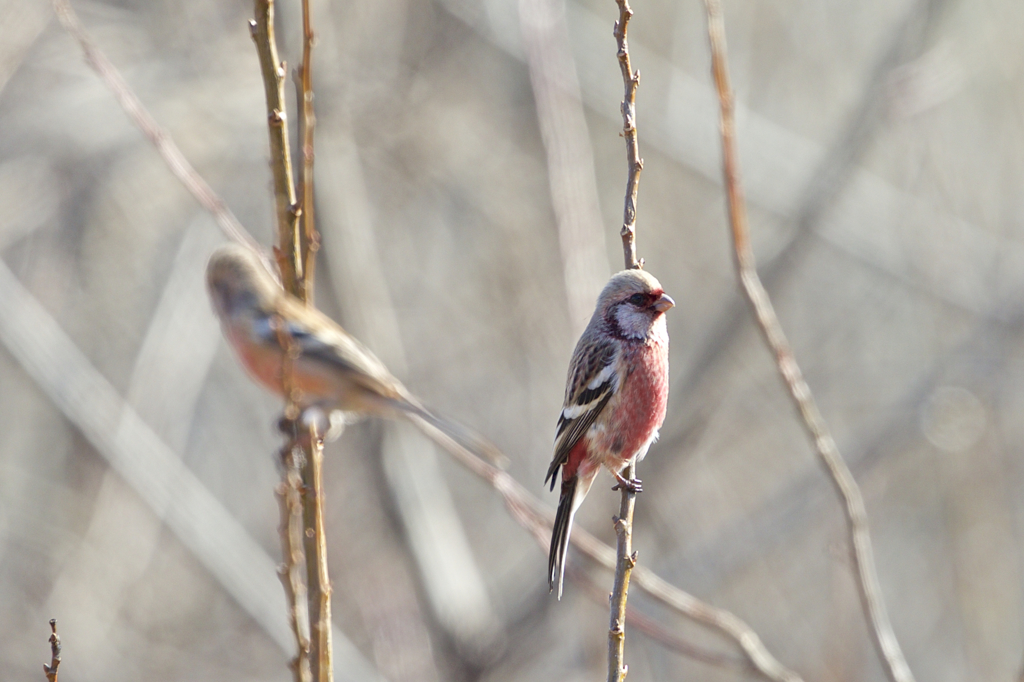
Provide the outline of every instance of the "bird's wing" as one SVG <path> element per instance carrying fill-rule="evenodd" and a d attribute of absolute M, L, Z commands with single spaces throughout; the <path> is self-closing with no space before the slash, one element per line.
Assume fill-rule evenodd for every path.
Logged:
<path fill-rule="evenodd" d="M 384 398 L 395 397 L 406 394 L 405 389 L 374 354 L 332 320 L 317 309 L 303 307 L 302 314 L 287 314 L 287 308 L 292 306 L 293 301 L 283 301 L 278 304 L 286 311 L 283 316 L 285 336 L 297 345 L 302 356 L 322 362 L 346 372 L 349 380 Z M 279 344 L 278 331 L 268 326 L 264 333 L 276 337 L 268 340 L 272 343 Z"/>
<path fill-rule="evenodd" d="M 544 482 L 550 480 L 552 490 L 559 468 L 568 461 L 569 453 L 594 423 L 617 389 L 619 381 L 615 360 L 619 347 L 612 341 L 602 341 L 587 343 L 581 339 L 571 364 L 563 408 L 558 420 L 554 456 Z"/>

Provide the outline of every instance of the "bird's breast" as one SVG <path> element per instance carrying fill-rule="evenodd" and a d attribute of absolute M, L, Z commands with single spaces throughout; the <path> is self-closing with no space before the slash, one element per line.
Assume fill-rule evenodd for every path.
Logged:
<path fill-rule="evenodd" d="M 608 421 L 594 435 L 600 449 L 604 451 L 609 459 L 627 461 L 635 457 L 642 448 L 649 443 L 664 421 L 667 409 L 668 391 L 668 339 L 663 343 L 646 343 L 629 344 L 624 350 L 625 375 L 621 381 L 619 393 L 608 406 L 610 412 Z"/>

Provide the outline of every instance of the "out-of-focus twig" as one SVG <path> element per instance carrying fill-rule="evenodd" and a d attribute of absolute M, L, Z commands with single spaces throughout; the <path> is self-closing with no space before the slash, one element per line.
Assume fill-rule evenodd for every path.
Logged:
<path fill-rule="evenodd" d="M 310 659 L 317 682 L 333 682 L 331 624 L 331 588 L 328 569 L 323 509 L 323 493 L 324 489 L 322 473 L 323 453 L 323 442 L 314 425 L 310 424 L 303 435 L 302 441 L 311 444 L 305 449 L 309 459 L 302 466 L 302 497 L 305 552 L 309 593 L 308 613 L 311 636 Z"/>
<path fill-rule="evenodd" d="M 319 238 L 315 222 L 314 185 L 314 133 L 316 121 L 313 104 L 312 73 L 311 57 L 314 40 L 309 0 L 302 0 L 303 56 L 298 72 L 297 87 L 297 101 L 300 108 L 299 125 L 299 136 L 302 164 L 297 195 L 300 201 L 300 252 L 302 259 L 302 277 L 298 284 L 303 294 L 300 299 L 312 304 L 316 257 L 319 246 Z"/>
<path fill-rule="evenodd" d="M 765 339 L 776 358 L 778 367 L 817 451 L 843 500 L 861 596 L 875 644 L 892 682 L 913 682 L 914 678 L 907 664 L 891 626 L 877 576 L 863 497 L 830 432 L 797 363 L 767 294 L 759 278 L 749 237 L 746 212 L 740 179 L 736 147 L 733 97 L 729 80 L 723 16 L 718 0 L 706 0 L 713 75 L 719 98 L 724 178 L 737 269 L 741 285 L 750 302 Z"/>
<path fill-rule="evenodd" d="M 298 228 L 300 208 L 296 199 L 286 113 L 284 87 L 286 73 L 285 64 L 280 61 L 277 49 L 274 24 L 275 9 L 273 0 L 255 0 L 255 18 L 250 21 L 250 31 L 258 53 L 265 92 L 271 161 L 278 232 L 278 240 L 276 257 L 284 288 L 301 300 L 306 301 L 305 294 L 299 283 L 302 278 L 303 262 L 301 256 L 300 232 Z"/>
<path fill-rule="evenodd" d="M 51 634 L 48 640 L 51 646 L 51 661 L 49 665 L 43 663 L 43 668 L 48 682 L 58 682 L 58 668 L 61 661 L 61 642 L 56 627 L 56 619 L 51 619 L 49 622 L 51 629 Z"/>
<path fill-rule="evenodd" d="M 279 61 L 275 38 L 274 0 L 255 0 L 255 19 L 249 24 L 259 57 L 266 95 L 271 162 L 277 212 L 277 259 L 285 292 L 312 306 L 313 290 L 313 268 L 318 242 L 314 223 L 313 172 L 313 98 L 311 74 L 312 27 L 308 0 L 302 2 L 303 28 L 303 61 L 299 70 L 302 141 L 301 203 L 297 203 L 288 134 L 284 93 L 285 65 Z M 323 520 L 322 439 L 313 426 L 300 426 L 297 400 L 289 389 L 291 362 L 284 362 L 282 378 L 286 388 L 285 418 L 292 428 L 285 448 L 300 459 L 303 553 L 306 571 L 307 624 L 309 628 L 308 657 L 314 682 L 333 682 L 332 657 L 330 588 Z M 294 357 L 291 339 L 282 339 L 282 347 L 289 349 L 285 356 Z M 300 663 L 302 642 L 300 637 Z"/>
<path fill-rule="evenodd" d="M 486 581 L 474 554 L 433 446 L 399 424 L 385 421 L 379 450 L 386 485 L 420 578 L 421 588 L 436 620 L 464 660 L 474 667 L 493 661 L 504 642 L 504 631 L 489 596 Z M 366 344 L 398 377 L 408 373 L 408 364 L 399 321 L 380 251 L 359 155 L 357 138 L 351 133 L 347 121 L 336 113 L 320 141 L 328 147 L 321 147 L 320 179 L 333 187 L 331 192 L 320 196 L 321 214 L 333 229 L 322 247 L 348 330 Z"/>
<path fill-rule="evenodd" d="M 296 682 L 311 682 L 309 616 L 307 606 L 307 592 L 302 573 L 304 561 L 301 492 L 302 484 L 298 463 L 293 449 L 285 447 L 281 452 L 280 462 L 283 469 L 282 478 L 275 491 L 280 507 L 280 521 L 279 531 L 284 562 L 278 569 L 280 579 L 284 588 L 289 608 L 288 617 L 297 645 L 297 652 L 290 664 Z"/>
<path fill-rule="evenodd" d="M 152 143 L 171 171 L 193 196 L 214 218 L 220 228 L 228 238 L 247 246 L 257 252 L 262 253 L 261 249 L 229 209 L 221 198 L 187 160 L 168 133 L 161 128 L 142 104 L 115 67 L 96 46 L 87 33 L 67 0 L 53 0 L 54 9 L 62 26 L 80 45 L 87 62 L 112 92 L 126 114 Z"/>
<path fill-rule="evenodd" d="M 593 156 L 574 57 L 570 48 L 565 12 L 565 0 L 518 0 L 520 31 L 525 50 L 540 131 L 546 155 L 551 202 L 554 210 L 570 319 L 574 336 L 581 332 L 592 311 L 594 294 L 602 287 L 607 275 L 607 251 L 594 168 Z"/>

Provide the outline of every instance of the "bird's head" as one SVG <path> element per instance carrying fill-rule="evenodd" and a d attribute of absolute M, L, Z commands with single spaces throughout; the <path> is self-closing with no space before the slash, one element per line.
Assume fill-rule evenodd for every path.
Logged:
<path fill-rule="evenodd" d="M 617 336 L 636 339 L 645 339 L 649 337 L 656 324 L 664 325 L 664 313 L 675 305 L 674 300 L 665 293 L 657 279 L 645 271 L 637 269 L 629 269 L 615 274 L 606 285 L 599 298 L 598 308 L 604 320 Z"/>
<path fill-rule="evenodd" d="M 216 311 L 221 318 L 229 318 L 241 313 L 250 312 L 268 308 L 282 290 L 254 251 L 237 244 L 227 244 L 218 248 L 211 257 L 207 267 L 207 287 Z"/>

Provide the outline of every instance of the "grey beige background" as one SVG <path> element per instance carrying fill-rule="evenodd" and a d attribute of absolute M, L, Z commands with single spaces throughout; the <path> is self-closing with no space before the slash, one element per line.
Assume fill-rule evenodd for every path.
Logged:
<path fill-rule="evenodd" d="M 1024 403 L 1024 5 L 1013 0 L 772 0 L 725 5 L 753 239 L 763 275 L 821 407 L 866 494 L 883 588 L 895 629 L 919 681 L 1017 681 L 1024 658 L 1022 418 Z M 274 498 L 277 401 L 250 383 L 221 341 L 201 284 L 205 258 L 222 238 L 95 76 L 43 0 L 1 0 L 0 13 L 0 678 L 41 681 L 49 618 L 57 617 L 66 648 L 61 680 L 287 680 L 283 596 L 271 569 L 279 556 Z M 611 0 L 567 0 L 564 19 L 548 0 L 376 0 L 315 4 L 318 208 L 323 241 L 318 304 L 370 345 L 429 404 L 485 433 L 511 456 L 511 473 L 552 505 L 556 496 L 542 489 L 568 358 L 599 286 L 622 263 L 617 237 L 625 175 Z M 642 562 L 677 585 L 748 620 L 782 662 L 810 681 L 884 680 L 859 611 L 840 507 L 807 441 L 734 282 L 721 186 L 716 119 L 702 3 L 637 0 L 631 32 L 644 169 L 639 198 L 639 252 L 679 305 L 670 313 L 672 396 L 661 439 L 642 466 L 635 541 Z M 547 594 L 544 555 L 491 490 L 406 430 L 367 421 L 327 450 L 329 533 L 341 680 L 603 680 L 607 610 L 571 582 L 560 604 Z M 246 226 L 266 244 L 272 215 L 263 94 L 244 1 L 125 0 L 73 3 L 86 26 L 143 101 Z M 700 663 L 633 632 L 626 643 L 631 680 L 747 680 L 750 671 Z M 661 609 L 634 590 L 630 603 L 696 643 L 734 656 L 731 645 Z M 609 541 L 616 501 L 607 476 L 590 496 L 577 522 Z M 297 2 L 280 3 L 283 50 L 296 62 Z M 572 554 L 569 562 L 610 586 L 609 576 Z"/>

